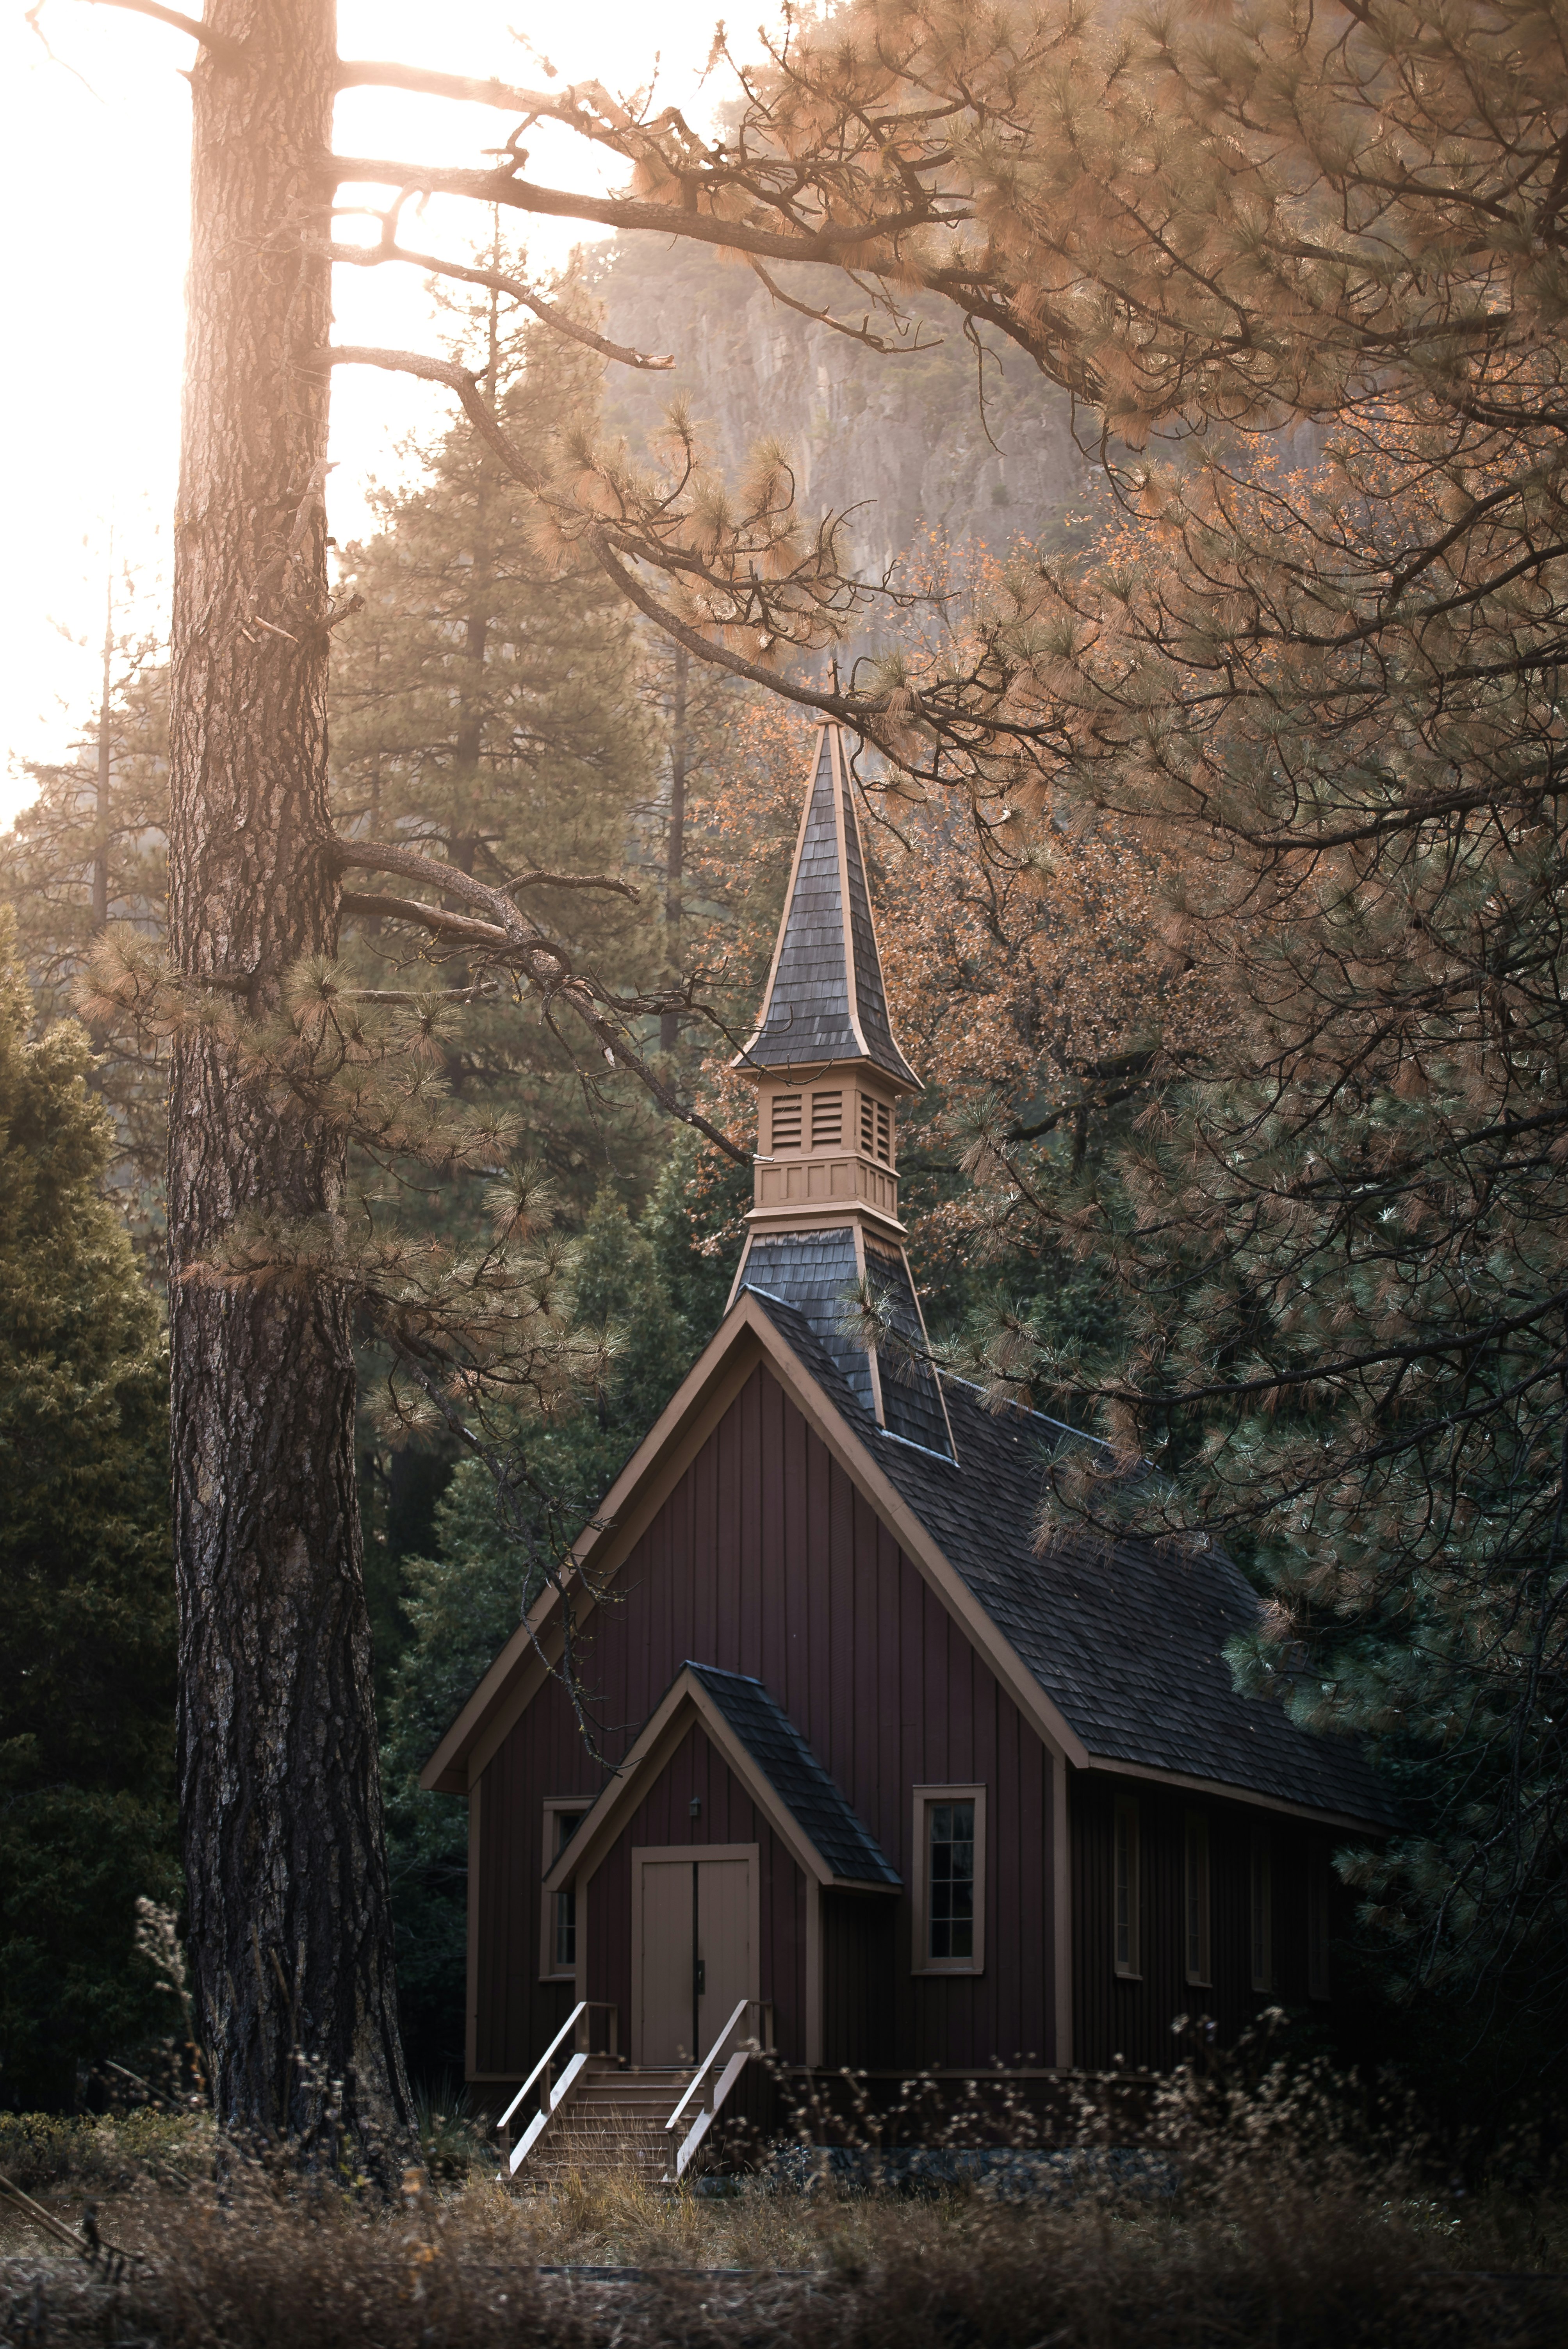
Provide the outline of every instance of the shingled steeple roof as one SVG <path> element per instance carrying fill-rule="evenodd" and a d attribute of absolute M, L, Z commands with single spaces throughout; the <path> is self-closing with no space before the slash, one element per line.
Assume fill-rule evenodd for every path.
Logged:
<path fill-rule="evenodd" d="M 900 1086 L 918 1092 L 919 1084 L 892 1036 L 867 885 L 853 783 L 841 730 L 831 722 L 822 727 L 814 774 L 802 817 L 783 918 L 757 1029 L 738 1063 L 758 1069 L 805 1069 L 860 1061 L 876 1068 Z"/>

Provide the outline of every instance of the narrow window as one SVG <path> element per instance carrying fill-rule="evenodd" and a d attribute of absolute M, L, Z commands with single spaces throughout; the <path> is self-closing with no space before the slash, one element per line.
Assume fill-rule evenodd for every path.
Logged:
<path fill-rule="evenodd" d="M 1307 1951 L 1308 1997 L 1316 2000 L 1327 2000 L 1330 1996 L 1329 1944 L 1330 1932 L 1329 1871 L 1326 1853 L 1321 1846 L 1314 1845 L 1309 1853 L 1307 1886 Z"/>
<path fill-rule="evenodd" d="M 773 1152 L 799 1149 L 801 1143 L 802 1125 L 802 1095 L 783 1093 L 773 1096 L 770 1124 L 770 1145 Z"/>
<path fill-rule="evenodd" d="M 879 1102 L 876 1105 L 876 1126 L 877 1133 L 876 1154 L 882 1162 L 892 1165 L 892 1113 L 887 1104 Z"/>
<path fill-rule="evenodd" d="M 577 1952 L 575 1889 L 570 1887 L 544 1899 L 542 1923 L 542 1974 L 546 1980 L 572 1975 L 575 1968 Z M 548 1872 L 587 1814 L 588 1804 L 553 1797 L 544 1803 L 544 1873 Z"/>
<path fill-rule="evenodd" d="M 929 1806 L 929 1883 L 928 1955 L 933 1961 L 971 1960 L 974 1952 L 975 1878 L 975 1807 L 973 1800 Z"/>
<path fill-rule="evenodd" d="M 1138 1803 L 1135 1798 L 1122 1797 L 1115 1803 L 1113 1833 L 1114 1933 L 1114 1971 L 1120 1976 L 1135 1979 L 1140 1975 L 1140 1828 Z"/>
<path fill-rule="evenodd" d="M 1251 1844 L 1250 1885 L 1250 1966 L 1252 1989 L 1256 1992 L 1267 1992 L 1273 1990 L 1273 1906 L 1271 1849 L 1266 1830 L 1253 1830 Z"/>
<path fill-rule="evenodd" d="M 978 1973 L 983 1967 L 985 1789 L 980 1785 L 915 1788 L 914 1971 L 927 1973 Z"/>
<path fill-rule="evenodd" d="M 841 1145 L 843 1135 L 843 1099 L 841 1092 L 814 1093 L 811 1098 L 811 1145 L 813 1149 Z"/>
<path fill-rule="evenodd" d="M 1209 1830 L 1207 1818 L 1200 1813 L 1188 1813 L 1185 1825 L 1184 1893 L 1184 1974 L 1188 1984 L 1208 1986 L 1211 1981 Z"/>

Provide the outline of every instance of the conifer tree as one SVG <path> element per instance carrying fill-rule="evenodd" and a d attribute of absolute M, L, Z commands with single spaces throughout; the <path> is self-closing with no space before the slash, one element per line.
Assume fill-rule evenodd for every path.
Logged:
<path fill-rule="evenodd" d="M 463 419 L 427 449 L 413 488 L 379 496 L 377 537 L 348 552 L 343 592 L 365 607 L 338 636 L 331 689 L 334 812 L 345 832 L 415 847 L 492 886 L 541 865 L 562 873 L 623 873 L 634 866 L 654 785 L 655 740 L 631 617 L 597 570 L 542 556 L 526 493 Z M 514 1001 L 506 997 L 474 1006 L 450 1047 L 464 1097 L 500 1100 L 528 1126 L 533 1150 L 568 1188 L 590 1197 L 602 1176 L 609 1127 L 625 1174 L 645 1138 L 622 1085 L 583 1087 L 580 1070 L 550 1023 L 520 1019 Z M 484 350 L 486 389 L 520 439 L 538 448 L 593 429 L 604 363 L 594 354 L 554 337 L 492 288 L 447 305 L 453 333 Z M 611 983 L 634 989 L 659 974 L 656 910 L 647 897 L 542 887 L 531 900 L 547 931 Z M 407 932 L 377 935 L 377 954 L 392 972 L 411 955 Z M 494 241 L 485 257 L 493 270 L 521 273 L 524 259 Z"/>
<path fill-rule="evenodd" d="M 101 1188 L 114 1143 L 108 1112 L 88 1089 L 94 1064 L 86 1036 L 70 1022 L 29 1043 L 33 1005 L 16 958 L 14 916 L 0 908 L 0 1454 L 5 1464 L 0 1522 L 0 2098 L 15 2106 L 70 2106 L 77 2067 L 169 2025 L 150 1976 L 134 1952 L 135 1901 L 177 1899 L 173 1797 L 174 1598 L 167 1505 L 167 1362 L 157 1309 L 140 1278 L 121 1215 Z"/>
<path fill-rule="evenodd" d="M 15 910 L 17 947 L 34 988 L 37 1017 L 47 1024 L 71 1013 L 96 941 L 109 924 L 127 924 L 150 937 L 162 938 L 165 918 L 168 766 L 168 674 L 157 641 L 145 632 L 115 625 L 132 615 L 130 582 L 120 580 L 107 616 L 100 700 L 69 763 L 35 763 L 26 769 L 36 794 L 19 812 L 0 851 L 0 895 Z M 111 1023 L 95 1036 L 95 1061 L 88 1081 L 114 1113 L 117 1177 L 135 1202 L 136 1228 L 148 1241 L 159 1227 L 165 1145 L 164 1093 L 167 1080 L 160 1050 L 131 1030 Z"/>
<path fill-rule="evenodd" d="M 1123 1264 L 1151 1321 L 1121 1382 L 1090 1381 L 1127 1461 L 1152 1438 L 1148 1409 L 1211 1414 L 1214 1482 L 1188 1485 L 1178 1510 L 1273 1529 L 1282 1652 L 1384 1609 L 1438 1608 L 1449 1692 L 1428 1709 L 1480 1738 L 1480 1806 L 1447 1860 L 1406 1880 L 1428 1949 L 1514 1951 L 1558 1916 L 1563 1794 L 1559 1135 L 1567 1129 L 1557 1004 L 1563 443 L 1563 54 L 1555 18 L 1511 0 L 1454 14 L 1433 0 L 1095 16 L 1077 1 L 976 11 L 956 0 L 857 0 L 748 72 L 721 140 L 595 84 L 538 91 L 336 55 L 331 0 L 215 0 L 197 38 L 188 398 L 179 522 L 171 738 L 171 978 L 122 968 L 106 989 L 165 1018 L 174 1059 L 170 1211 L 179 1565 L 203 1640 L 189 1659 L 186 1801 L 200 1984 L 229 2115 L 273 2114 L 291 2016 L 304 2014 L 370 2116 L 406 2110 L 393 2034 L 350 1464 L 349 1313 L 381 1309 L 438 1410 L 468 1387 L 511 1328 L 496 1303 L 399 1263 L 380 1286 L 341 1253 L 344 1149 L 361 1131 L 437 1146 L 431 1102 L 365 1076 L 373 1016 L 329 968 L 344 913 L 399 920 L 558 1010 L 688 1117 L 632 1028 L 681 1000 L 614 998 L 525 911 L 528 874 L 497 889 L 430 855 L 331 831 L 322 720 L 329 639 L 351 616 L 327 595 L 323 509 L 328 370 L 367 364 L 443 382 L 536 505 L 542 543 L 587 560 L 693 657 L 847 721 L 913 778 L 1032 825 L 1068 797 L 1205 847 L 1171 944 L 1231 982 L 1241 1044 L 1129 1164 L 1130 1216 L 1088 1200 L 1072 1228 Z M 726 247 L 847 334 L 897 343 L 916 290 L 1001 336 L 1078 401 L 1127 503 L 1136 559 L 1016 565 L 978 605 L 964 649 L 899 650 L 853 685 L 813 683 L 789 667 L 878 608 L 879 585 L 846 575 L 839 522 L 799 512 L 788 452 L 764 442 L 739 481 L 721 482 L 678 412 L 654 462 L 613 444 L 522 447 L 484 398 L 482 363 L 328 345 L 332 186 L 388 191 L 374 264 L 477 273 L 402 242 L 404 201 L 417 190 Z M 387 157 L 326 158 L 335 90 L 376 85 L 490 104 L 518 125 L 498 164 L 469 171 Z M 329 1809 L 282 1789 L 261 1743 L 226 1752 L 228 1677 L 284 1645 L 309 1659 L 310 1685 L 280 1680 L 255 1720 L 348 1723 Z M 535 119 L 562 123 L 627 166 L 627 192 L 584 197 L 530 181 L 521 140 Z M 267 1867 L 228 1865 L 227 1782 L 275 1832 Z M 570 339 L 647 368 L 536 285 L 504 288 Z M 1283 429 L 1306 424 L 1330 445 L 1327 470 L 1300 484 L 1270 461 Z M 257 1900 L 258 1884 L 319 1885 L 335 1851 L 341 1912 Z M 258 1945 L 285 1968 L 283 2005 L 229 1993 Z M 401 907 L 343 883 L 366 871 L 403 885 Z M 538 1343 L 507 1374 L 543 1380 L 552 1349 Z M 497 1153 L 471 1128 L 448 1158 Z"/>

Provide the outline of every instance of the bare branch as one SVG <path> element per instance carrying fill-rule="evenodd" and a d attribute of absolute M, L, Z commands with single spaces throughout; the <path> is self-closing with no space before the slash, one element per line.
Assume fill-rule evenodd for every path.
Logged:
<path fill-rule="evenodd" d="M 88 5 L 108 5 L 139 14 L 168 25 L 192 36 L 207 48 L 216 60 L 231 69 L 236 68 L 243 62 L 244 51 L 242 46 L 207 27 L 203 23 L 161 4 L 161 0 L 88 0 Z"/>
<path fill-rule="evenodd" d="M 635 904 L 641 895 L 635 886 L 613 875 L 565 874 L 545 869 L 527 870 L 493 888 L 416 850 L 377 842 L 339 839 L 335 853 L 339 866 L 397 873 L 492 905 L 503 904 L 513 890 L 532 887 L 604 891 L 620 895 Z"/>
<path fill-rule="evenodd" d="M 577 121 L 570 88 L 553 95 L 505 84 L 497 78 L 480 79 L 388 61 L 339 60 L 335 83 L 338 90 L 357 87 L 385 88 L 489 106 L 511 115 L 560 117 Z"/>
<path fill-rule="evenodd" d="M 358 266 L 376 266 L 387 262 L 400 262 L 439 275 L 486 287 L 508 295 L 552 329 L 614 362 L 646 371 L 665 371 L 675 367 L 674 356 L 652 356 L 610 342 L 543 297 L 521 280 L 499 271 L 451 262 L 400 247 L 385 237 L 379 245 L 362 247 L 335 242 L 325 249 L 335 263 Z"/>
<path fill-rule="evenodd" d="M 508 894 L 525 888 L 544 887 L 569 890 L 604 890 L 622 895 L 634 904 L 640 901 L 641 892 L 633 885 L 607 874 L 571 874 L 540 869 L 528 871 L 509 878 L 500 885 Z"/>
<path fill-rule="evenodd" d="M 504 949 L 510 943 L 505 932 L 495 926 L 414 900 L 390 895 L 343 892 L 339 900 L 341 912 L 364 917 L 406 920 L 457 943 Z"/>
<path fill-rule="evenodd" d="M 748 255 L 748 264 L 771 297 L 779 304 L 811 321 L 819 323 L 885 356 L 909 356 L 941 346 L 942 337 L 937 337 L 931 343 L 892 341 L 872 332 L 867 325 L 856 327 L 837 317 L 828 310 L 816 308 L 789 295 L 763 267 L 756 255 Z"/>

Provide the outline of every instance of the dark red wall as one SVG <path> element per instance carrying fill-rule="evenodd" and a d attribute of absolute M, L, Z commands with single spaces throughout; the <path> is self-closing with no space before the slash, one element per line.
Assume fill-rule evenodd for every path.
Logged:
<path fill-rule="evenodd" d="M 845 1895 L 827 1903 L 826 2058 L 943 2067 L 1052 2058 L 1050 1757 L 894 1540 L 765 1369 L 758 1369 L 637 1544 L 617 1578 L 620 1599 L 594 1615 L 584 1664 L 602 1721 L 622 1724 L 617 1752 L 627 1748 L 686 1658 L 759 1677 L 802 1733 L 907 1883 L 915 1784 L 983 1782 L 990 1789 L 985 1971 L 980 1978 L 914 1979 L 907 1895 L 898 1899 L 892 1930 Z M 481 1794 L 476 2071 L 520 2077 L 569 2011 L 571 1989 L 538 1982 L 542 1798 L 598 1792 L 602 1780 L 553 1682 L 539 1694 L 484 1773 Z M 617 1924 L 613 1883 L 591 1898 L 589 1952 L 593 1994 L 630 1998 L 623 1960 L 630 1926 Z M 795 1936 L 779 1905 L 761 1990 L 792 2015 L 799 2011 Z M 717 1796 L 702 1835 L 636 1829 L 635 1841 L 764 1840 L 718 1825 Z M 875 2011 L 879 2026 L 862 2054 L 856 2018 Z M 868 1971 L 891 1963 L 891 1977 L 874 1996 Z"/>
<path fill-rule="evenodd" d="M 1099 2070 L 1119 2054 L 1131 2066 L 1166 2070 L 1188 2052 L 1171 2033 L 1178 2016 L 1211 2016 L 1220 2045 L 1232 2045 L 1247 2024 L 1270 2004 L 1304 2009 L 1307 2004 L 1307 1870 L 1315 1868 L 1331 1899 L 1331 1914 L 1343 1920 L 1343 1893 L 1329 1864 L 1331 1844 L 1345 1840 L 1257 1806 L 1208 1798 L 1102 1773 L 1074 1774 L 1068 1784 L 1074 1854 L 1075 2056 L 1078 2065 Z M 1140 1981 L 1120 1980 L 1114 1971 L 1113 1808 L 1118 1795 L 1135 1795 L 1140 1810 L 1142 1972 Z M 1199 1988 L 1185 1980 L 1183 1930 L 1185 1826 L 1188 1811 L 1202 1812 L 1209 1826 L 1211 1904 L 1211 1985 Z M 1274 1987 L 1264 1993 L 1252 1990 L 1251 1856 L 1253 1833 L 1261 1827 L 1269 1837 L 1272 1882 Z"/>

